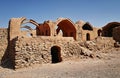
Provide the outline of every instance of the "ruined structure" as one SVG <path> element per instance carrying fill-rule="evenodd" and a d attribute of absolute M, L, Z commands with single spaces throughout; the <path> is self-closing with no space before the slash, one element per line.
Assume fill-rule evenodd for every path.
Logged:
<path fill-rule="evenodd" d="M 116 40 L 118 42 L 120 42 L 120 37 L 119 33 L 120 27 L 120 23 L 118 22 L 113 22 L 109 23 L 105 26 L 103 28 L 103 36 L 108 37 L 113 37 L 115 41 Z"/>
<path fill-rule="evenodd" d="M 86 49 L 83 47 L 81 47 L 81 42 L 94 40 L 95 39 L 98 37 L 104 36 L 106 37 L 111 36 L 109 37 L 114 37 L 115 40 L 119 41 L 120 39 L 120 37 L 117 37 L 119 34 L 120 27 L 119 26 L 120 23 L 116 23 L 112 25 L 111 23 L 107 25 L 102 28 L 96 28 L 92 26 L 89 22 L 79 21 L 75 23 L 70 20 L 71 19 L 65 18 L 59 18 L 55 21 L 45 21 L 45 22 L 40 24 L 31 19 L 29 20 L 23 17 L 21 18 L 14 18 L 10 19 L 8 29 L 0 29 L 0 32 L 2 32 L 0 35 L 5 36 L 3 39 L 1 38 L 2 41 L 0 42 L 6 42 L 2 44 L 5 45 L 7 44 L 6 48 L 3 49 L 5 50 L 1 50 L 5 52 L 1 62 L 4 65 L 9 64 L 7 65 L 13 66 L 14 69 L 25 67 L 35 64 L 54 63 L 56 63 L 73 58 L 80 58 L 83 53 L 84 50 L 84 52 L 88 52 L 91 54 L 85 54 L 92 57 L 93 57 L 91 51 Z M 36 28 L 37 29 L 33 29 L 28 26 L 23 26 L 26 24 L 27 24 L 29 23 L 33 24 Z M 29 30 L 22 30 L 22 28 L 25 28 Z M 112 30 L 113 34 L 111 32 Z"/>

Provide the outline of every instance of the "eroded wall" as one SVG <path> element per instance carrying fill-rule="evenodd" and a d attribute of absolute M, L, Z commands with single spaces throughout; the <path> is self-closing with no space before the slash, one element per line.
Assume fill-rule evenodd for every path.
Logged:
<path fill-rule="evenodd" d="M 8 42 L 7 37 L 8 39 L 8 32 L 7 28 L 0 28 L 0 59 L 1 61 L 2 57 L 4 54 L 7 48 Z"/>
<path fill-rule="evenodd" d="M 90 40 L 94 40 L 97 36 L 98 38 L 98 33 L 97 33 L 99 29 L 97 28 L 93 28 L 93 30 L 81 30 L 82 34 L 81 35 L 81 39 L 84 41 L 88 41 L 87 38 L 87 34 L 89 34 L 90 38 Z"/>
<path fill-rule="evenodd" d="M 60 47 L 61 51 L 59 52 L 61 52 L 61 56 L 62 60 L 66 60 L 70 58 L 75 57 L 79 58 L 80 56 L 81 48 L 80 50 L 80 45 L 76 42 L 75 42 L 73 38 L 69 37 L 71 38 L 67 37 L 66 38 L 60 37 L 62 38 L 58 37 L 59 38 L 55 37 L 36 37 L 32 38 L 18 38 L 18 41 L 16 42 L 15 51 L 15 68 L 20 68 L 30 66 L 34 64 L 41 64 L 48 63 L 52 63 L 51 54 L 51 49 L 53 46 L 57 46 Z"/>
<path fill-rule="evenodd" d="M 112 32 L 113 36 L 113 39 L 118 42 L 120 42 L 120 26 L 118 27 L 117 27 L 113 29 L 113 34 Z"/>
<path fill-rule="evenodd" d="M 98 35 L 98 30 L 102 30 L 100 28 L 96 28 L 91 26 L 91 25 L 88 24 L 87 26 L 89 27 L 85 29 L 83 29 L 83 27 L 85 24 L 85 22 L 83 21 L 78 21 L 76 24 L 77 31 L 78 41 L 88 41 L 87 38 L 87 34 L 89 34 L 89 38 L 90 36 L 89 40 L 92 40 L 101 35 Z"/>
<path fill-rule="evenodd" d="M 4 56 L 6 57 L 5 61 L 11 61 L 12 64 L 11 65 L 15 68 L 20 68 L 30 66 L 34 64 L 41 64 L 48 63 L 52 63 L 52 59 L 51 48 L 55 46 L 59 47 L 61 56 L 60 56 L 62 60 L 66 60 L 75 57 L 79 58 L 80 57 L 81 49 L 79 41 L 87 41 L 87 34 L 89 34 L 89 40 L 94 40 L 97 36 L 98 38 L 98 30 L 100 29 L 92 27 L 92 30 L 88 28 L 89 29 L 85 30 L 81 27 L 84 25 L 84 22 L 79 22 L 79 24 L 74 24 L 67 19 L 61 19 L 57 21 L 59 22 L 54 22 L 50 21 L 46 22 L 42 25 L 38 24 L 37 27 L 39 32 L 35 31 L 37 30 L 21 31 L 21 25 L 26 18 L 12 18 L 10 21 L 8 29 L 9 29 L 9 31 L 7 31 L 7 29 L 1 29 L 0 32 L 0 51 L 1 53 L 5 52 L 8 54 Z M 115 28 L 113 34 L 114 32 L 114 37 L 116 40 L 120 40 L 119 35 L 120 28 Z M 56 31 L 56 26 L 58 26 L 58 32 L 60 28 L 62 30 L 65 32 L 67 32 L 70 34 L 66 35 L 65 34 L 67 33 L 62 33 L 64 34 L 59 36 L 59 35 Z M 8 32 L 9 32 L 8 36 L 7 33 Z M 27 35 L 31 35 L 30 37 Z M 7 39 L 8 37 L 8 41 L 7 43 Z M 66 28 L 64 27 L 65 25 L 66 27 Z M 70 33 L 71 31 L 73 33 Z M 9 62 L 8 64 L 10 65 Z M 7 46 L 8 44 L 8 48 Z M 68 26 L 70 27 L 67 27 Z M 72 30 L 73 29 L 75 30 Z"/>

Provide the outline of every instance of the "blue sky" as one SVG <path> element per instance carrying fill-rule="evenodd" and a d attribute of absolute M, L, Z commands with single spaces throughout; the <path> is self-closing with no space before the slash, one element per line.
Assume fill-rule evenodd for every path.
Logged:
<path fill-rule="evenodd" d="M 79 20 L 83 20 L 87 22 L 90 22 L 93 26 L 97 27 L 101 27 L 107 24 L 107 23 L 115 21 L 120 22 L 120 0 L 0 0 L 0 28 L 7 27 L 8 27 L 8 20 L 9 22 L 10 18 L 16 17 L 26 17 L 28 19 L 32 19 L 40 23 L 44 22 L 46 20 L 51 20 L 55 21 L 56 19 L 60 17 L 69 18 L 74 22 L 78 21 Z"/>

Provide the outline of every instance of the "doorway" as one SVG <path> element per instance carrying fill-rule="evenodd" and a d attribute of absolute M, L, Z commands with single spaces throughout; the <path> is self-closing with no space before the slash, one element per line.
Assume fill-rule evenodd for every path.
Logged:
<path fill-rule="evenodd" d="M 99 29 L 98 32 L 98 36 L 101 36 L 102 34 L 102 30 Z"/>
<path fill-rule="evenodd" d="M 86 40 L 89 41 L 90 41 L 90 34 L 88 32 L 86 35 Z"/>
<path fill-rule="evenodd" d="M 52 62 L 53 63 L 57 63 L 62 61 L 61 55 L 61 51 L 60 47 L 56 46 L 53 46 L 51 49 Z"/>

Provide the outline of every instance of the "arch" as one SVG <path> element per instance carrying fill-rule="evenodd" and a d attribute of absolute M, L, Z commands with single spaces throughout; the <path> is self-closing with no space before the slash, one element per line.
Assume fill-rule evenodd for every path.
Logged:
<path fill-rule="evenodd" d="M 41 24 L 40 23 L 38 27 L 36 27 L 36 30 L 37 36 L 50 36 L 51 32 L 50 34 L 50 28 L 49 24 L 45 23 Z"/>
<path fill-rule="evenodd" d="M 26 24 L 29 23 L 35 25 L 37 28 L 40 25 L 35 21 L 31 19 L 29 20 L 28 19 L 25 19 L 21 22 L 21 27 L 24 27 L 24 26 L 22 26 L 23 24 Z M 27 28 L 29 27 L 27 26 Z M 26 27 L 25 27 L 26 28 Z"/>
<path fill-rule="evenodd" d="M 69 19 L 63 18 L 59 18 L 61 19 L 58 19 L 55 26 L 59 26 L 54 28 L 58 28 L 56 30 L 56 34 L 57 36 L 60 31 L 61 30 L 63 34 L 63 37 L 73 37 L 76 41 L 76 29 L 74 23 Z"/>
<path fill-rule="evenodd" d="M 102 35 L 102 30 L 100 28 L 97 32 L 99 37 L 100 36 Z"/>
<path fill-rule="evenodd" d="M 51 49 L 51 54 L 52 58 L 51 56 L 52 60 L 52 63 L 57 63 L 62 61 L 61 54 L 61 48 L 57 46 L 53 46 Z"/>
<path fill-rule="evenodd" d="M 23 26 L 20 28 L 25 28 L 29 30 L 33 30 L 31 27 L 26 25 L 27 26 Z"/>
<path fill-rule="evenodd" d="M 112 37 L 113 35 L 113 29 L 116 27 L 120 26 L 120 23 L 118 22 L 112 22 L 110 23 L 109 23 L 102 28 L 102 30 L 103 36 L 108 37 Z"/>
<path fill-rule="evenodd" d="M 90 34 L 88 32 L 86 35 L 86 41 L 90 41 Z"/>
<path fill-rule="evenodd" d="M 84 30 L 93 30 L 93 28 L 88 22 L 86 23 L 82 26 L 83 31 Z"/>
<path fill-rule="evenodd" d="M 21 35 L 24 36 L 31 37 L 36 36 L 36 32 L 35 28 L 38 27 L 37 22 L 34 22 L 36 21 L 29 19 L 31 20 L 26 19 L 22 21 L 20 27 Z"/>
<path fill-rule="evenodd" d="M 39 25 L 37 22 L 31 19 L 30 20 L 29 22 L 33 24 L 38 27 Z"/>

